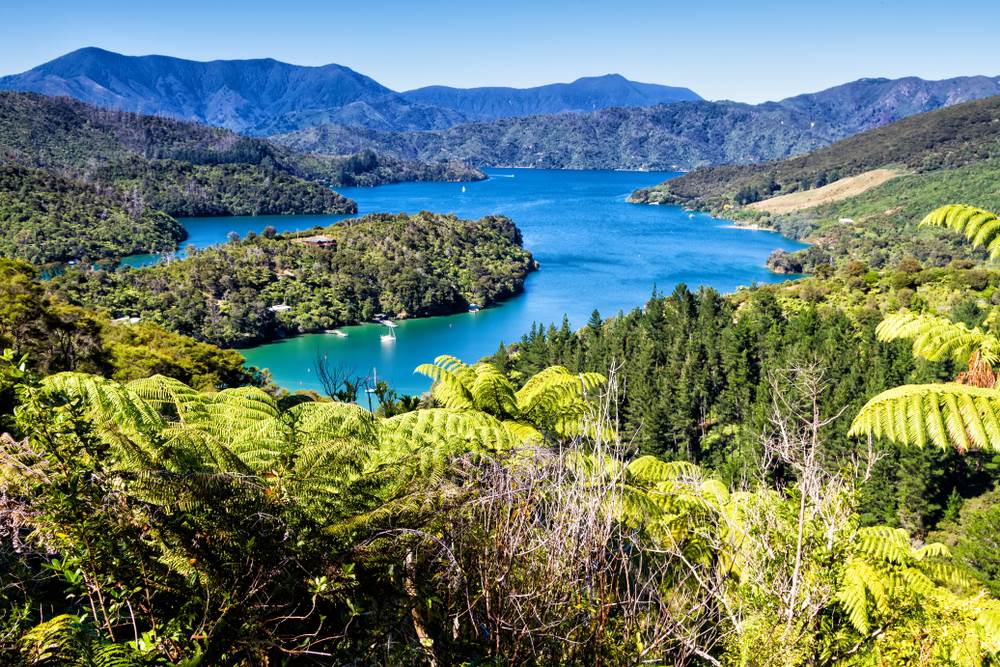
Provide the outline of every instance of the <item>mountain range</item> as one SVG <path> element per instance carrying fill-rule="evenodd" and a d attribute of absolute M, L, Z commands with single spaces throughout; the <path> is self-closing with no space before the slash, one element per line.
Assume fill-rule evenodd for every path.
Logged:
<path fill-rule="evenodd" d="M 972 76 L 933 81 L 910 77 L 898 79 L 862 79 L 821 91 L 755 105 L 729 101 L 705 101 L 689 89 L 633 82 L 614 74 L 527 89 L 426 87 L 398 93 L 369 77 L 337 64 L 306 68 L 269 59 L 198 62 L 163 56 L 127 56 L 85 47 L 21 74 L 0 78 L 0 90 L 31 91 L 72 97 L 99 106 L 195 121 L 254 136 L 264 136 L 302 152 L 341 156 L 374 149 L 380 160 L 518 167 L 689 170 L 708 165 L 757 163 L 803 154 L 844 138 L 926 111 L 1000 94 L 1000 77 Z"/>
<path fill-rule="evenodd" d="M 913 77 L 898 79 L 863 79 L 822 91 L 756 105 L 727 101 L 693 101 L 634 108 L 609 108 L 587 113 L 540 115 L 476 122 L 433 131 L 388 132 L 326 123 L 276 137 L 276 141 L 302 151 L 337 154 L 368 148 L 404 159 L 431 161 L 454 158 L 477 165 L 544 168 L 688 170 L 707 165 L 756 163 L 801 154 L 853 135 L 916 114 L 964 102 L 1000 94 L 1000 77 L 974 76 L 932 82 Z"/>
<path fill-rule="evenodd" d="M 770 229 L 810 242 L 809 248 L 790 254 L 777 251 L 767 262 L 772 269 L 787 273 L 813 272 L 818 266 L 856 261 L 876 269 L 893 265 L 910 256 L 929 266 L 942 266 L 954 259 L 983 260 L 986 254 L 973 248 L 958 234 L 917 225 L 927 212 L 944 203 L 970 201 L 991 211 L 1000 207 L 1000 95 L 917 115 L 855 135 L 805 155 L 766 163 L 704 167 L 631 195 L 629 200 L 638 204 L 676 204 L 711 211 L 737 223 Z"/>
<path fill-rule="evenodd" d="M 590 111 L 611 106 L 647 106 L 660 103 L 702 99 L 689 89 L 632 82 L 619 75 L 584 78 L 568 84 L 555 84 L 528 89 L 498 88 L 461 89 L 435 86 L 399 93 L 347 67 L 334 64 L 317 67 L 298 66 L 267 59 L 200 62 L 164 56 L 127 56 L 91 47 L 75 51 L 23 73 L 0 78 L 0 89 L 66 96 L 113 109 L 168 116 L 222 127 L 246 134 L 265 135 L 287 132 L 327 122 L 383 130 L 422 130 L 447 128 L 464 122 L 520 115 Z"/>

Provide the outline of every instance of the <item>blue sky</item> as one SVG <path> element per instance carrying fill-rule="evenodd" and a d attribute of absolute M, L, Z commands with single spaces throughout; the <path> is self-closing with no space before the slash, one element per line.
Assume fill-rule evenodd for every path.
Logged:
<path fill-rule="evenodd" d="M 239 2 L 176 0 L 166 2 L 95 0 L 4 0 L 0 16 L 0 74 L 16 73 L 81 46 L 96 46 L 129 54 L 157 53 L 199 60 L 268 57 L 308 66 L 334 62 L 349 66 L 398 91 L 435 83 L 459 86 L 490 85 L 528 86 L 613 72 L 641 81 L 688 86 L 708 98 L 758 102 L 816 90 L 865 76 L 941 78 L 967 74 L 1000 75 L 1000 0 L 883 0 L 828 2 L 673 0 L 626 2 L 592 2 L 499 0 L 448 2 L 246 0 Z"/>

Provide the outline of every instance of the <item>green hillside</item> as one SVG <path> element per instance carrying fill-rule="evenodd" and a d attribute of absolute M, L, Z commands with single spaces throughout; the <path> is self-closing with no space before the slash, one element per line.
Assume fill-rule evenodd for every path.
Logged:
<path fill-rule="evenodd" d="M 856 259 L 877 268 L 894 264 L 908 256 L 932 265 L 943 265 L 956 258 L 981 259 L 985 256 L 949 233 L 916 226 L 925 213 L 943 202 L 973 201 L 988 208 L 1000 208 L 1000 97 L 992 97 L 912 117 L 850 138 L 800 157 L 756 165 L 703 168 L 651 188 L 633 192 L 630 202 L 652 204 L 678 204 L 706 210 L 746 224 L 777 230 L 785 235 L 813 243 L 813 247 L 792 255 L 775 255 L 771 267 L 786 272 L 809 271 L 821 264 Z M 893 171 L 888 181 L 825 195 L 832 188 L 849 184 L 849 177 L 864 178 L 879 168 Z"/>
<path fill-rule="evenodd" d="M 86 261 L 152 251 L 173 250 L 185 236 L 184 230 L 171 216 L 129 200 L 120 190 L 61 176 L 43 169 L 29 169 L 13 164 L 0 162 L 0 254 L 39 264 L 77 260 Z"/>
<path fill-rule="evenodd" d="M 726 204 L 736 205 L 821 186 L 841 178 L 889 165 L 920 172 L 956 167 L 994 157 L 1000 157 L 1000 95 L 918 115 L 851 137 L 802 156 L 758 164 L 704 167 L 650 189 L 637 190 L 631 200 L 641 203 L 689 203 L 705 208 L 720 208 Z"/>
<path fill-rule="evenodd" d="M 105 314 L 69 304 L 47 292 L 51 282 L 41 280 L 37 269 L 21 261 L 0 258 L 0 348 L 11 350 L 19 360 L 23 355 L 27 369 L 46 374 L 68 371 L 86 371 L 125 381 L 161 374 L 176 378 L 206 391 L 237 386 L 267 384 L 267 375 L 245 367 L 243 357 L 237 352 L 216 347 L 170 331 L 159 325 L 146 321 L 133 322 L 113 321 Z M 0 385 L 0 414 L 6 407 L 6 388 Z"/>
<path fill-rule="evenodd" d="M 4 164 L 4 196 L 0 203 L 6 237 L 0 251 L 38 263 L 62 262 L 72 259 L 115 259 L 130 253 L 174 249 L 185 233 L 171 216 L 306 213 L 351 213 L 357 206 L 318 181 L 343 163 L 311 159 L 227 131 L 155 117 L 109 111 L 64 98 L 50 98 L 34 94 L 0 93 L 0 164 Z"/>
<path fill-rule="evenodd" d="M 817 263 L 832 260 L 836 262 L 852 259 L 863 261 L 875 268 L 894 265 L 909 256 L 929 265 L 942 266 L 957 258 L 966 258 L 978 261 L 985 259 L 985 253 L 973 249 L 959 237 L 939 229 L 918 227 L 919 221 L 941 202 L 973 201 L 992 210 L 1000 209 L 1000 159 L 992 159 L 952 169 L 942 169 L 904 175 L 849 199 L 785 215 L 755 215 L 751 218 L 789 236 L 809 240 L 823 253 L 801 251 L 807 271 Z"/>

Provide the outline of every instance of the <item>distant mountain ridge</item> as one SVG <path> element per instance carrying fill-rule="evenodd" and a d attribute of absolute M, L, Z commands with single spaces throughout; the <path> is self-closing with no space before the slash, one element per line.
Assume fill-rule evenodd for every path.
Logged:
<path fill-rule="evenodd" d="M 756 105 L 727 101 L 706 102 L 688 89 L 633 82 L 613 74 L 526 89 L 496 87 L 463 89 L 433 86 L 399 93 L 342 65 L 303 67 L 268 59 L 198 62 L 163 56 L 127 56 L 88 47 L 68 54 L 24 73 L 0 78 L 0 88 L 74 97 L 99 106 L 191 120 L 251 135 L 266 135 L 300 151 L 342 156 L 375 149 L 382 160 L 412 160 L 492 166 L 604 169 L 691 169 L 708 165 L 757 163 L 802 154 L 855 134 L 926 111 L 1000 94 L 1000 77 L 970 76 L 931 82 L 914 77 L 898 79 L 862 79 L 828 89 Z"/>
<path fill-rule="evenodd" d="M 828 123 L 842 128 L 851 135 L 917 114 L 970 101 L 1000 94 L 1000 76 L 967 76 L 933 81 L 911 76 L 898 79 L 866 78 L 817 92 L 790 97 L 776 103 L 784 108 L 800 113 L 824 118 Z"/>
<path fill-rule="evenodd" d="M 925 214 L 943 203 L 968 201 L 992 211 L 1000 205 L 1000 95 L 915 115 L 850 137 L 813 152 L 788 159 L 757 164 L 704 167 L 651 188 L 636 190 L 628 199 L 635 203 L 683 205 L 719 214 L 737 223 L 772 229 L 790 237 L 810 242 L 809 248 L 793 253 L 774 252 L 767 264 L 774 270 L 787 273 L 812 272 L 819 265 L 857 260 L 874 268 L 892 266 L 908 256 L 930 266 L 942 266 L 957 258 L 984 260 L 986 254 L 972 249 L 961 236 L 942 230 L 917 226 Z"/>
<path fill-rule="evenodd" d="M 688 170 L 709 165 L 758 163 L 802 154 L 858 133 L 923 112 L 1000 94 L 1000 77 L 973 76 L 931 82 L 913 77 L 901 79 L 863 79 L 818 92 L 756 105 L 725 101 L 694 101 L 639 108 L 609 108 L 588 113 L 531 116 L 478 122 L 435 131 L 389 132 L 324 124 L 274 138 L 300 151 L 336 154 L 356 151 L 366 147 L 401 158 L 426 160 L 459 159 L 480 166 L 601 169 L 651 169 Z"/>
<path fill-rule="evenodd" d="M 810 153 L 778 161 L 753 164 L 716 166 L 701 168 L 651 188 L 636 190 L 630 198 L 635 203 L 668 203 L 690 205 L 707 210 L 720 211 L 726 206 L 736 207 L 791 193 L 808 191 L 838 180 L 882 168 L 891 168 L 903 173 L 925 173 L 941 169 L 954 169 L 973 163 L 1000 158 L 1000 95 L 919 114 L 852 136 Z"/>
<path fill-rule="evenodd" d="M 444 86 L 431 86 L 401 93 L 405 99 L 428 105 L 452 109 L 461 113 L 469 120 L 475 121 L 524 116 L 573 112 L 587 112 L 610 107 L 642 107 L 682 101 L 697 101 L 703 99 L 690 89 L 631 81 L 618 74 L 609 74 L 602 76 L 580 78 L 571 83 L 559 83 L 524 89 L 508 87 L 483 87 L 463 89 Z"/>
<path fill-rule="evenodd" d="M 347 67 L 333 64 L 317 67 L 297 66 L 269 59 L 198 62 L 165 56 L 127 56 L 88 46 L 22 73 L 0 78 L 0 89 L 66 96 L 103 107 L 166 116 L 218 126 L 251 135 L 277 134 L 328 122 L 385 131 L 409 131 L 447 128 L 467 121 L 530 114 L 585 111 L 612 106 L 639 106 L 700 98 L 688 89 L 632 82 L 618 75 L 584 78 L 568 84 L 554 84 L 530 89 L 429 87 L 400 94 Z"/>

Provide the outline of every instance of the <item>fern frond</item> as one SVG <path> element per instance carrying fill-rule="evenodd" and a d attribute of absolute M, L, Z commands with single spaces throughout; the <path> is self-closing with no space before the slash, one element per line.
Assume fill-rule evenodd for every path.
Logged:
<path fill-rule="evenodd" d="M 517 414 L 517 406 L 515 398 L 514 386 L 502 371 L 491 363 L 481 363 L 473 367 L 475 371 L 474 378 L 469 389 L 476 408 L 496 416 Z"/>
<path fill-rule="evenodd" d="M 44 379 L 42 386 L 45 393 L 58 394 L 71 401 L 79 402 L 85 411 L 87 417 L 94 426 L 96 435 L 113 450 L 121 463 L 129 467 L 140 467 L 152 465 L 159 457 L 161 452 L 152 439 L 167 424 L 154 408 L 128 388 L 116 382 L 97 376 L 80 373 L 69 372 L 55 374 Z"/>
<path fill-rule="evenodd" d="M 417 367 L 414 372 L 425 375 L 433 380 L 432 395 L 445 407 L 453 409 L 474 409 L 475 403 L 469 384 L 472 373 L 469 367 L 456 358 L 448 355 L 443 355 L 436 358 L 434 364 L 423 364 Z"/>
<path fill-rule="evenodd" d="M 863 635 L 867 635 L 870 630 L 869 603 L 869 581 L 875 581 L 877 587 L 882 588 L 877 576 L 867 563 L 857 559 L 851 559 L 845 568 L 841 582 L 836 594 L 837 600 L 844 609 L 851 624 L 856 631 Z"/>
<path fill-rule="evenodd" d="M 150 377 L 132 381 L 124 385 L 132 392 L 167 418 L 183 423 L 190 419 L 195 418 L 203 414 L 207 396 L 189 387 L 178 380 L 160 375 L 155 375 Z"/>
<path fill-rule="evenodd" d="M 399 415 L 384 421 L 382 427 L 382 445 L 378 452 L 378 463 L 385 465 L 405 465 L 413 470 L 413 474 L 427 474 L 433 471 L 442 471 L 450 460 L 457 456 L 468 453 L 489 453 L 511 449 L 518 444 L 518 440 L 507 428 L 504 423 L 483 412 L 451 410 L 443 408 L 419 410 Z"/>
<path fill-rule="evenodd" d="M 83 629 L 80 617 L 63 613 L 31 628 L 21 638 L 21 653 L 26 665 L 71 664 L 84 658 L 86 646 L 82 637 Z"/>
<path fill-rule="evenodd" d="M 898 443 L 922 447 L 930 442 L 942 448 L 953 446 L 960 452 L 976 449 L 990 451 L 1000 451 L 1000 394 L 995 390 L 957 384 L 929 384 L 925 385 L 908 385 L 888 390 L 872 398 L 861 410 L 852 423 L 849 434 L 856 436 L 865 435 Z"/>
<path fill-rule="evenodd" d="M 674 461 L 668 462 L 651 455 L 645 455 L 630 462 L 627 469 L 631 477 L 639 481 L 647 483 L 653 483 L 665 481 L 673 481 L 685 478 L 695 480 L 702 476 L 701 469 L 695 464 L 684 461 Z"/>
<path fill-rule="evenodd" d="M 876 328 L 877 337 L 884 342 L 904 339 L 913 340 L 913 355 L 932 361 L 941 361 L 949 358 L 962 365 L 967 364 L 972 356 L 978 352 L 981 358 L 991 365 L 995 365 L 1000 357 L 1000 340 L 979 328 L 969 328 L 965 324 L 953 322 L 945 317 L 901 311 L 887 316 Z"/>
<path fill-rule="evenodd" d="M 971 242 L 974 247 L 984 247 L 992 259 L 996 259 L 1000 254 L 1000 221 L 994 213 L 983 209 L 961 204 L 953 204 L 939 207 L 927 215 L 921 222 L 920 226 L 932 226 L 945 227 L 966 236 Z"/>
<path fill-rule="evenodd" d="M 887 563 L 900 564 L 906 563 L 912 560 L 909 535 L 905 529 L 895 528 L 880 525 L 862 528 L 858 529 L 855 545 L 857 552 L 864 555 L 867 560 L 880 561 Z"/>

